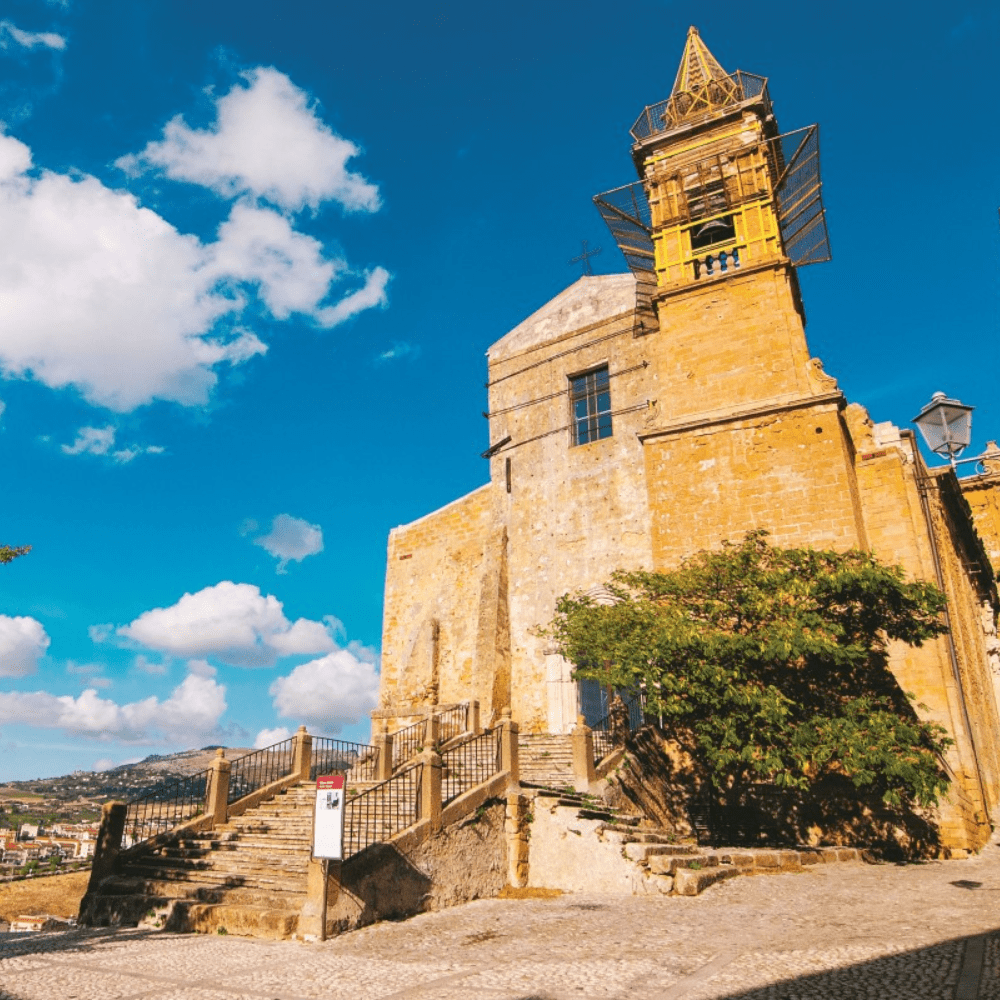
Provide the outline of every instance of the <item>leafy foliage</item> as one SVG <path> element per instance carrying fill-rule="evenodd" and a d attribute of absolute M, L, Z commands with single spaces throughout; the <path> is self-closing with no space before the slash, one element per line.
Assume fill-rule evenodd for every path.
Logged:
<path fill-rule="evenodd" d="M 8 563 L 15 559 L 26 554 L 31 551 L 31 546 L 21 546 L 13 547 L 0 544 L 0 564 Z"/>
<path fill-rule="evenodd" d="M 950 741 L 943 727 L 921 721 L 888 667 L 888 642 L 895 640 L 916 646 L 946 631 L 940 616 L 946 602 L 942 593 L 928 582 L 906 582 L 901 568 L 883 565 L 870 553 L 785 549 L 768 545 L 766 532 L 754 531 L 740 543 L 726 543 L 720 552 L 698 554 L 674 572 L 616 572 L 608 586 L 617 603 L 600 605 L 586 595 L 565 595 L 558 601 L 556 617 L 547 630 L 576 668 L 574 675 L 631 690 L 645 684 L 648 707 L 721 791 L 735 798 L 749 781 L 772 781 L 783 787 L 806 789 L 830 773 L 848 777 L 857 788 L 877 792 L 888 805 L 933 804 L 947 785 L 940 756 Z"/>

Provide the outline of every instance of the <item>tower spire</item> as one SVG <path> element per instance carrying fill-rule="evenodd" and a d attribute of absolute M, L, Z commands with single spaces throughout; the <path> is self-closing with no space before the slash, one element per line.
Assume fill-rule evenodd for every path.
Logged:
<path fill-rule="evenodd" d="M 672 89 L 671 98 L 683 92 L 697 92 L 713 81 L 726 80 L 729 76 L 701 38 L 697 28 L 692 25 L 689 29 L 681 60 Z"/>

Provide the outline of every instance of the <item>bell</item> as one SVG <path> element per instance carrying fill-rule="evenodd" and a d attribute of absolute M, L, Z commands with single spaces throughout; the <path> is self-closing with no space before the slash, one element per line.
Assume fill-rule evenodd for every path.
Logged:
<path fill-rule="evenodd" d="M 707 237 L 712 241 L 719 239 L 732 232 L 732 225 L 721 219 L 713 219 L 698 229 L 694 234 L 695 238 L 700 240 Z"/>

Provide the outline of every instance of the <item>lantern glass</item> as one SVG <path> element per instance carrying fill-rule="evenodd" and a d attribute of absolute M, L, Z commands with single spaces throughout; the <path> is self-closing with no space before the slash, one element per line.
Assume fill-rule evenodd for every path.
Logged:
<path fill-rule="evenodd" d="M 971 443 L 971 415 L 974 408 L 963 404 L 959 401 L 946 397 L 944 393 L 937 392 L 914 420 L 931 451 L 950 459 L 957 457 Z"/>

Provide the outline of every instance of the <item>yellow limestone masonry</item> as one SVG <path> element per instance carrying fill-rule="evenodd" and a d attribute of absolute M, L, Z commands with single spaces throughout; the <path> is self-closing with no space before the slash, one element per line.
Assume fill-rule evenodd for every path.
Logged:
<path fill-rule="evenodd" d="M 599 592 L 615 568 L 675 568 L 686 556 L 763 527 L 779 545 L 872 549 L 883 560 L 902 565 L 909 577 L 937 583 L 947 594 L 950 634 L 918 649 L 894 648 L 891 665 L 903 688 L 914 694 L 925 716 L 943 724 L 955 741 L 946 758 L 953 785 L 937 816 L 945 847 L 975 850 L 989 838 L 989 816 L 1000 800 L 996 562 L 1000 557 L 1000 448 L 983 474 L 959 481 L 951 470 L 927 470 L 908 431 L 872 422 L 863 407 L 849 403 L 807 348 L 798 282 L 773 223 L 774 162 L 748 151 L 768 124 L 746 105 L 721 107 L 633 152 L 649 193 L 654 220 L 655 284 L 626 274 L 582 277 L 494 344 L 488 351 L 490 434 L 489 483 L 389 536 L 379 717 L 399 729 L 434 706 L 476 697 L 486 726 L 508 706 L 523 733 L 568 733 L 577 718 L 578 696 L 570 667 L 537 631 L 551 620 L 558 597 L 568 591 Z M 707 150 L 739 163 L 746 202 L 733 220 L 736 241 L 745 247 L 739 266 L 709 274 L 694 260 L 693 227 L 670 205 L 698 203 L 688 164 Z M 612 434 L 576 444 L 571 379 L 606 369 Z"/>

